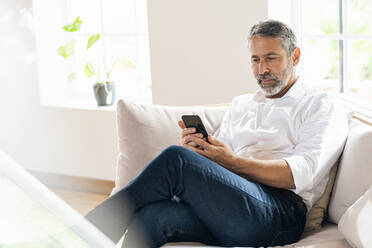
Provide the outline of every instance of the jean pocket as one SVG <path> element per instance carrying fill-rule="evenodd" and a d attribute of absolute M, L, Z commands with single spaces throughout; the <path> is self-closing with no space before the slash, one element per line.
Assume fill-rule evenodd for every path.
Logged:
<path fill-rule="evenodd" d="M 270 246 L 282 246 L 297 242 L 296 241 L 296 233 L 293 231 L 279 231 L 281 232 L 277 232 L 277 233 L 274 237 L 271 243 L 270 242 Z"/>

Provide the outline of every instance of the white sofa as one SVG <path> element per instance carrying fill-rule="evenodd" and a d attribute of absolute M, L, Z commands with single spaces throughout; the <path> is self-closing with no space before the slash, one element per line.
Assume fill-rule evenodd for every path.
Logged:
<path fill-rule="evenodd" d="M 372 239 L 366 234 L 366 230 L 372 230 L 372 211 L 360 215 L 361 209 L 366 206 L 352 206 L 372 186 L 372 115 L 369 111 L 339 99 L 350 114 L 350 129 L 348 138 L 341 156 L 331 197 L 328 196 L 325 203 L 328 208 L 327 217 L 322 226 L 311 231 L 305 232 L 299 242 L 284 247 L 329 248 L 340 248 L 357 247 L 372 247 Z M 117 170 L 116 186 L 113 193 L 124 186 L 139 173 L 147 163 L 167 146 L 178 143 L 180 135 L 180 130 L 177 123 L 182 114 L 196 113 L 201 117 L 209 133 L 214 133 L 221 121 L 227 106 L 204 106 L 182 107 L 143 105 L 121 100 L 118 102 L 117 119 L 120 151 Z M 202 243 L 168 243 L 162 247 L 207 247 Z M 372 204 L 372 188 L 366 201 L 359 200 L 360 204 Z M 344 220 L 341 229 L 339 223 L 342 216 Z M 348 214 L 344 213 L 348 210 Z"/>

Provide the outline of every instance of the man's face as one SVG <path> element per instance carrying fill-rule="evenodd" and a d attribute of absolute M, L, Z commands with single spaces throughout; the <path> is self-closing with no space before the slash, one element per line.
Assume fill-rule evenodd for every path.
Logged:
<path fill-rule="evenodd" d="M 288 56 L 286 51 L 282 45 L 281 41 L 278 39 L 267 37 L 263 37 L 258 35 L 254 35 L 250 42 L 251 58 L 251 62 L 253 73 L 256 78 L 259 85 L 263 91 L 266 96 L 273 96 L 277 94 L 283 90 L 287 85 L 290 80 L 293 73 L 293 68 L 294 68 L 292 59 Z"/>

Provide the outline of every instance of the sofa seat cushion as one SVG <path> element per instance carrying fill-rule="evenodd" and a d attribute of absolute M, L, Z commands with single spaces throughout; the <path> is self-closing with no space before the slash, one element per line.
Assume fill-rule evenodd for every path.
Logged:
<path fill-rule="evenodd" d="M 300 241 L 294 244 L 289 245 L 285 246 L 281 246 L 287 248 L 291 247 L 312 248 L 351 248 L 346 241 L 343 236 L 339 231 L 336 225 L 328 223 L 322 228 L 311 232 L 305 233 Z M 216 247 L 214 246 L 207 246 L 203 244 L 199 243 L 183 242 L 184 243 L 169 243 L 161 247 L 178 248 L 195 248 Z M 279 246 L 275 247 L 278 248 Z"/>
<path fill-rule="evenodd" d="M 293 246 L 284 246 L 287 247 L 295 247 L 318 248 L 351 248 L 338 229 L 338 226 L 330 223 L 326 223 L 321 229 L 309 232 L 304 233 L 300 241 Z"/>

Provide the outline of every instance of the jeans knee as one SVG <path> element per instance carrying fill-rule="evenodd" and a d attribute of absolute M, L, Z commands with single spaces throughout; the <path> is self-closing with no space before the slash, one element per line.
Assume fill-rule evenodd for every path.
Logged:
<path fill-rule="evenodd" d="M 182 146 L 176 145 L 171 145 L 166 148 L 161 152 L 160 156 L 165 157 L 163 158 L 169 159 L 173 161 L 176 161 L 181 159 L 188 155 L 192 151 Z"/>
<path fill-rule="evenodd" d="M 189 149 L 179 145 L 172 145 L 168 146 L 168 147 L 164 149 L 162 153 L 164 153 L 168 155 L 178 155 L 189 151 Z"/>
<path fill-rule="evenodd" d="M 191 168 L 200 167 L 202 171 L 203 170 L 205 166 L 205 158 L 194 151 L 188 148 L 178 145 L 173 145 L 169 146 L 165 149 L 163 151 L 159 156 L 161 157 L 163 162 L 165 162 L 164 165 L 171 165 L 171 169 L 178 168 Z"/>

